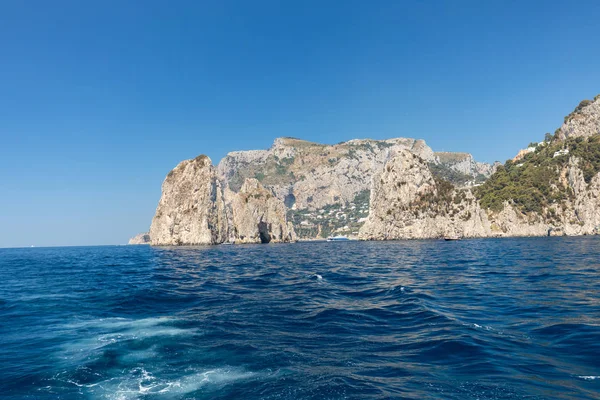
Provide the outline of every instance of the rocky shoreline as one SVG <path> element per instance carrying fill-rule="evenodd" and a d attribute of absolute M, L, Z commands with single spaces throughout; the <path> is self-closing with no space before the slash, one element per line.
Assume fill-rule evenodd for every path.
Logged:
<path fill-rule="evenodd" d="M 468 238 L 573 235 L 592 235 L 600 232 L 600 95 L 592 101 L 584 101 L 565 120 L 564 125 L 542 142 L 519 152 L 518 156 L 503 165 L 478 163 L 468 153 L 435 153 L 424 141 L 404 138 L 384 140 L 354 140 L 334 145 L 324 145 L 291 138 L 278 138 L 269 150 L 231 152 L 215 167 L 206 155 L 182 162 L 168 174 L 162 186 L 162 194 L 148 235 L 132 238 L 129 244 L 148 243 L 155 245 L 186 245 L 232 243 L 272 243 L 325 238 L 330 235 L 354 236 L 362 240 L 420 239 L 453 236 Z"/>

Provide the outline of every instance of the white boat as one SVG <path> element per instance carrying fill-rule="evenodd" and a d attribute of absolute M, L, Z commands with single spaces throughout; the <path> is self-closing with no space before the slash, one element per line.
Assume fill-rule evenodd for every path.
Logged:
<path fill-rule="evenodd" d="M 460 237 L 456 235 L 451 235 L 453 236 L 445 236 L 444 239 L 446 241 L 450 241 L 461 240 L 461 238 Z"/>
<path fill-rule="evenodd" d="M 344 236 L 331 236 L 327 238 L 328 243 L 330 241 L 349 241 L 350 239 L 348 237 Z"/>

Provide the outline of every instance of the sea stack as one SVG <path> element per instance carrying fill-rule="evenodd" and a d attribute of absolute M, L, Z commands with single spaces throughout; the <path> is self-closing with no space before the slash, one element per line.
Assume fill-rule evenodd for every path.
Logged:
<path fill-rule="evenodd" d="M 162 195 L 150 228 L 151 245 L 209 245 L 227 242 L 244 243 L 273 243 L 295 241 L 294 227 L 286 220 L 286 209 L 282 201 L 278 199 L 255 179 L 246 179 L 239 192 L 235 193 L 224 188 L 209 157 L 203 155 L 191 160 L 183 161 L 168 174 L 162 185 Z"/>
<path fill-rule="evenodd" d="M 223 243 L 227 238 L 227 221 L 225 211 L 225 205 L 221 185 L 216 175 L 216 171 L 209 157 L 202 155 L 193 159 L 184 161 L 177 165 L 166 177 L 162 186 L 162 194 L 150 229 L 151 245 L 202 245 Z"/>

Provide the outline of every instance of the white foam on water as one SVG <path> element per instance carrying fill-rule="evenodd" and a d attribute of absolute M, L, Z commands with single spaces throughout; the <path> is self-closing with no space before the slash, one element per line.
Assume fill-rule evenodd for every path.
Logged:
<path fill-rule="evenodd" d="M 15 300 L 20 301 L 34 301 L 47 299 L 70 298 L 76 298 L 77 296 L 73 294 L 67 293 L 63 293 L 59 294 L 44 294 L 26 295 L 22 295 Z"/>
<path fill-rule="evenodd" d="M 89 384 L 81 384 L 73 380 L 68 379 L 68 380 L 65 381 L 76 386 L 81 387 L 93 387 L 99 385 L 99 383 Z"/>
<path fill-rule="evenodd" d="M 82 330 L 86 337 L 64 344 L 56 355 L 60 359 L 67 360 L 87 358 L 106 347 L 121 342 L 159 337 L 191 336 L 198 333 L 198 329 L 193 328 L 187 329 L 180 328 L 171 325 L 178 320 L 163 317 L 134 320 L 119 318 L 101 319 L 74 323 L 63 325 L 67 331 Z M 140 359 L 143 355 L 143 351 L 136 354 L 132 352 L 131 357 Z M 146 359 L 153 356 L 151 350 L 147 355 Z"/>
<path fill-rule="evenodd" d="M 222 367 L 210 369 L 201 369 L 190 367 L 183 371 L 171 370 L 164 362 L 156 343 L 148 342 L 148 348 L 136 348 L 139 344 L 133 345 L 119 342 L 144 339 L 151 337 L 164 337 L 194 335 L 198 330 L 194 328 L 188 329 L 179 328 L 172 325 L 178 320 L 166 318 L 153 318 L 134 320 L 118 318 L 78 322 L 64 326 L 75 330 L 83 338 L 71 342 L 63 346 L 56 356 L 64 362 L 67 369 L 53 378 L 76 386 L 80 392 L 92 398 L 116 400 L 142 399 L 150 396 L 168 399 L 178 398 L 189 393 L 201 390 L 211 391 L 237 382 L 266 376 L 272 373 L 248 371 L 239 367 Z M 74 368 L 105 356 L 113 343 L 116 356 L 119 360 L 116 365 L 104 371 L 101 376 L 97 374 L 96 379 L 84 381 L 75 378 Z"/>
<path fill-rule="evenodd" d="M 113 378 L 91 385 L 77 385 L 88 389 L 87 393 L 94 398 L 117 400 L 129 400 L 138 399 L 148 395 L 158 395 L 162 398 L 174 398 L 206 388 L 208 390 L 250 379 L 256 379 L 264 375 L 235 367 L 224 367 L 196 372 L 173 379 L 163 379 L 154 375 L 143 368 L 135 368 L 126 372 L 122 376 Z"/>
<path fill-rule="evenodd" d="M 117 317 L 115 318 L 104 318 L 67 323 L 63 326 L 67 329 L 95 329 L 110 330 L 121 329 L 142 328 L 146 328 L 169 323 L 177 322 L 176 319 L 165 317 L 156 317 L 140 319 L 130 319 Z"/>
<path fill-rule="evenodd" d="M 578 378 L 586 380 L 593 380 L 600 379 L 600 376 L 578 376 Z"/>
<path fill-rule="evenodd" d="M 471 326 L 478 329 L 482 329 L 484 330 L 491 331 L 495 330 L 491 327 L 486 325 L 483 326 L 476 323 L 468 324 L 462 323 L 462 325 L 467 326 Z"/>
<path fill-rule="evenodd" d="M 126 354 L 121 356 L 121 360 L 125 363 L 130 364 L 136 364 L 143 361 L 156 359 L 159 355 L 156 349 L 156 345 L 144 350 L 131 351 L 130 349 Z"/>

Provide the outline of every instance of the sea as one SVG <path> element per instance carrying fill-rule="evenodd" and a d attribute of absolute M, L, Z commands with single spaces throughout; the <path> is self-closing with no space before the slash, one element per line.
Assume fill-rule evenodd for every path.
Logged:
<path fill-rule="evenodd" d="M 0 249 L 0 399 L 600 399 L 600 237 L 552 237 L 445 241 L 333 242 L 164 248 L 144 246 L 116 246 Z"/>

